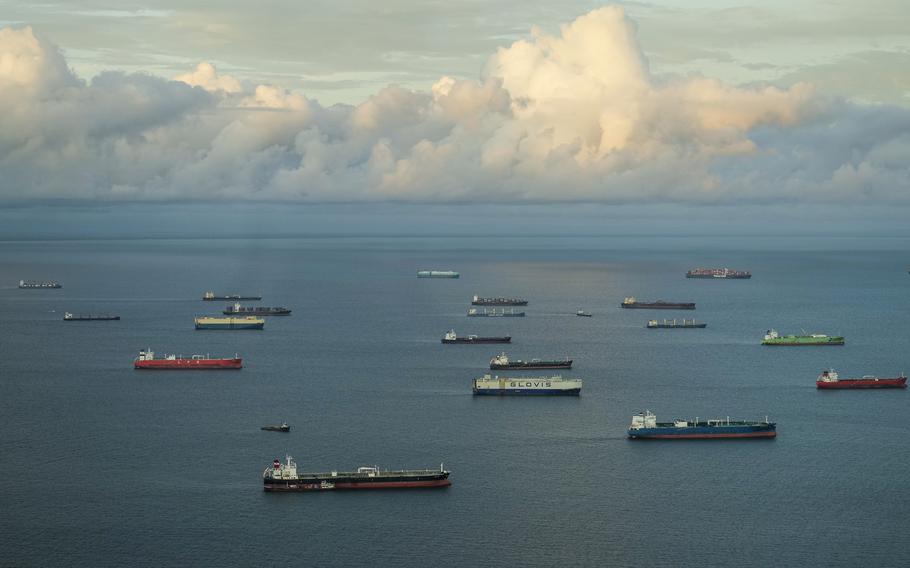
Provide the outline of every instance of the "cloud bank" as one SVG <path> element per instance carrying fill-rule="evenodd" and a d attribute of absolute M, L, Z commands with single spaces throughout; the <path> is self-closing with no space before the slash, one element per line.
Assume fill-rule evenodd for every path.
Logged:
<path fill-rule="evenodd" d="M 251 85 L 222 74 L 207 62 L 170 80 L 140 74 L 104 73 L 86 82 L 74 75 L 60 51 L 30 28 L 0 30 L 0 200 L 177 200 L 487 202 L 713 203 L 803 201 L 906 203 L 910 197 L 910 110 L 901 107 L 863 106 L 821 96 L 808 84 L 798 83 L 786 89 L 765 86 L 735 87 L 702 77 L 661 77 L 652 75 L 636 38 L 635 26 L 619 7 L 605 7 L 581 16 L 552 36 L 535 29 L 529 38 L 497 50 L 477 81 L 442 76 L 427 93 L 388 86 L 357 106 L 328 106 L 273 85 Z"/>

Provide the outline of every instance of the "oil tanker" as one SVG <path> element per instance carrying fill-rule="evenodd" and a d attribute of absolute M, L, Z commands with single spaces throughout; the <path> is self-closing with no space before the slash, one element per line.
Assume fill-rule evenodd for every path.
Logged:
<path fill-rule="evenodd" d="M 823 371 L 817 379 L 816 383 L 817 389 L 875 389 L 898 388 L 906 388 L 907 377 L 902 374 L 900 376 L 891 378 L 884 378 L 868 375 L 858 378 L 854 378 L 840 379 L 836 371 L 829 369 Z"/>
<path fill-rule="evenodd" d="M 698 323 L 694 320 L 696 319 L 688 320 L 684 318 L 682 321 L 664 319 L 663 321 L 653 320 L 649 320 L 646 325 L 647 328 L 652 329 L 702 328 L 706 328 L 707 324 L 705 323 Z"/>
<path fill-rule="evenodd" d="M 664 309 L 687 310 L 695 310 L 695 303 L 666 302 L 661 300 L 650 302 L 645 302 L 639 301 L 634 297 L 626 297 L 623 301 L 620 307 L 627 309 Z"/>
<path fill-rule="evenodd" d="M 489 336 L 485 337 L 476 335 L 470 335 L 459 337 L 454 330 L 451 330 L 445 334 L 441 340 L 442 344 L 454 344 L 458 343 L 463 344 L 488 344 L 511 343 L 511 336 Z"/>
<path fill-rule="evenodd" d="M 771 329 L 767 331 L 761 343 L 762 345 L 775 346 L 838 346 L 846 344 L 843 336 L 830 336 L 823 334 L 810 334 L 781 336 L 776 330 Z"/>
<path fill-rule="evenodd" d="M 422 270 L 417 272 L 417 278 L 443 278 L 456 279 L 460 278 L 460 274 L 455 271 Z"/>
<path fill-rule="evenodd" d="M 223 314 L 228 315 L 268 316 L 285 316 L 291 314 L 291 310 L 284 307 L 268 307 L 264 306 L 248 307 L 243 306 L 239 303 L 235 303 L 234 305 L 230 306 L 223 310 Z"/>
<path fill-rule="evenodd" d="M 678 419 L 671 422 L 657 422 L 654 413 L 647 411 L 634 416 L 627 433 L 630 439 L 726 439 L 771 438 L 776 437 L 776 423 L 768 422 L 767 416 L 764 421 L 733 421 L 728 418 L 701 421 L 697 418 L 692 421 Z"/>
<path fill-rule="evenodd" d="M 482 310 L 475 308 L 469 308 L 467 315 L 469 317 L 525 317 L 525 311 L 516 311 L 510 308 L 507 312 L 505 309 L 499 310 L 493 309 L 489 310 L 485 308 Z"/>
<path fill-rule="evenodd" d="M 263 298 L 260 296 L 247 296 L 234 294 L 222 295 L 217 295 L 210 291 L 204 293 L 202 299 L 205 301 L 224 301 L 255 300 L 257 301 Z"/>
<path fill-rule="evenodd" d="M 195 330 L 261 330 L 264 328 L 265 320 L 258 317 L 249 316 L 239 317 L 215 317 L 204 316 L 194 318 Z"/>
<path fill-rule="evenodd" d="M 69 312 L 65 312 L 63 318 L 64 321 L 104 321 L 119 320 L 121 319 L 119 315 L 105 314 L 74 314 Z"/>
<path fill-rule="evenodd" d="M 20 280 L 17 288 L 24 289 L 58 289 L 62 288 L 62 285 L 55 281 L 32 281 Z"/>
<path fill-rule="evenodd" d="M 242 358 L 235 354 L 234 358 L 212 358 L 207 355 L 194 355 L 188 358 L 176 355 L 166 355 L 162 358 L 155 358 L 155 353 L 150 349 L 139 351 L 139 356 L 134 360 L 134 369 L 159 370 L 211 370 L 242 369 Z"/>
<path fill-rule="evenodd" d="M 527 361 L 519 360 L 510 360 L 504 351 L 500 354 L 492 358 L 490 362 L 490 370 L 510 370 L 533 369 L 571 369 L 573 361 L 567 357 L 563 360 L 552 360 L 532 359 Z"/>
<path fill-rule="evenodd" d="M 696 268 L 685 273 L 687 278 L 712 279 L 750 279 L 752 275 L 747 271 L 740 271 L 727 268 Z"/>
<path fill-rule="evenodd" d="M 296 463 L 289 454 L 283 464 L 277 458 L 263 473 L 263 490 L 270 492 L 297 492 L 331 490 L 370 489 L 431 488 L 447 487 L 451 485 L 450 474 L 441 464 L 439 469 L 401 470 L 382 470 L 375 466 L 359 467 L 356 471 L 348 472 L 336 471 L 317 473 L 298 473 Z"/>
<path fill-rule="evenodd" d="M 477 306 L 526 306 L 529 302 L 523 299 L 517 298 L 493 297 L 480 297 L 475 294 L 472 299 L 471 304 Z"/>
<path fill-rule="evenodd" d="M 484 376 L 473 380 L 472 389 L 474 395 L 498 395 L 502 396 L 515 395 L 570 395 L 579 396 L 583 380 L 558 376 L 548 377 L 502 377 L 485 374 Z"/>

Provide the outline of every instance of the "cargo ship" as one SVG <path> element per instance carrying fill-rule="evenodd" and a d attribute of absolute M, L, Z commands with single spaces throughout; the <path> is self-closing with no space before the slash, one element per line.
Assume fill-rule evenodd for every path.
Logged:
<path fill-rule="evenodd" d="M 460 274 L 455 271 L 422 270 L 417 272 L 417 278 L 443 278 L 456 279 L 460 278 Z"/>
<path fill-rule="evenodd" d="M 833 369 L 823 370 L 816 382 L 817 389 L 873 389 L 896 388 L 906 388 L 907 377 L 902 373 L 900 376 L 891 378 L 882 378 L 870 375 L 866 375 L 860 378 L 854 378 L 840 379 L 837 373 Z"/>
<path fill-rule="evenodd" d="M 584 311 L 582 310 L 577 310 L 575 315 L 579 317 L 592 317 L 592 314 Z"/>
<path fill-rule="evenodd" d="M 771 329 L 767 331 L 761 343 L 762 345 L 777 346 L 837 346 L 846 344 L 843 336 L 837 336 L 832 337 L 822 334 L 810 334 L 781 336 L 776 330 Z"/>
<path fill-rule="evenodd" d="M 646 327 L 650 329 L 665 329 L 688 328 L 705 328 L 707 324 L 705 323 L 697 323 L 695 319 L 689 320 L 684 318 L 682 321 L 665 319 L 661 321 L 655 320 L 648 320 Z"/>
<path fill-rule="evenodd" d="M 747 271 L 740 271 L 727 268 L 696 268 L 685 273 L 687 278 L 714 279 L 750 279 L 752 275 Z"/>
<path fill-rule="evenodd" d="M 163 358 L 155 358 L 155 353 L 150 349 L 139 351 L 139 355 L 135 360 L 134 369 L 165 370 L 211 370 L 242 369 L 242 358 L 235 354 L 234 358 L 212 358 L 207 355 L 194 355 L 188 358 L 182 356 L 165 354 Z"/>
<path fill-rule="evenodd" d="M 224 295 L 217 295 L 210 291 L 204 293 L 202 299 L 205 301 L 236 301 L 261 300 L 262 296 L 247 296 L 234 294 Z"/>
<path fill-rule="evenodd" d="M 510 360 L 504 351 L 500 354 L 492 358 L 490 362 L 490 370 L 510 370 L 533 369 L 568 369 L 572 368 L 573 360 L 567 357 L 563 360 L 552 360 L 532 359 L 527 361 L 519 360 Z"/>
<path fill-rule="evenodd" d="M 650 302 L 643 302 L 639 301 L 634 297 L 626 297 L 620 306 L 627 309 L 665 309 L 688 310 L 695 310 L 695 303 L 666 302 L 661 300 Z"/>
<path fill-rule="evenodd" d="M 55 281 L 32 281 L 20 280 L 17 288 L 24 289 L 58 289 L 62 288 L 62 285 Z"/>
<path fill-rule="evenodd" d="M 526 306 L 529 302 L 523 299 L 517 298 L 493 297 L 480 297 L 475 294 L 470 304 L 477 306 Z"/>
<path fill-rule="evenodd" d="M 251 307 L 246 307 L 238 303 L 233 304 L 235 305 L 229 306 L 224 310 L 222 314 L 229 315 L 271 316 L 283 316 L 290 315 L 291 311 L 290 309 L 283 307 L 267 307 L 263 306 Z"/>
<path fill-rule="evenodd" d="M 439 469 L 403 470 L 382 470 L 376 466 L 360 467 L 355 471 L 351 472 L 334 471 L 321 473 L 298 473 L 296 464 L 291 456 L 286 456 L 286 460 L 283 464 L 277 459 L 263 473 L 263 487 L 266 492 L 298 492 L 328 490 L 373 489 L 426 488 L 447 487 L 451 485 L 450 474 L 441 464 Z"/>
<path fill-rule="evenodd" d="M 701 421 L 697 418 L 692 421 L 678 419 L 671 422 L 657 422 L 654 413 L 647 411 L 634 416 L 628 431 L 628 438 L 633 439 L 731 439 L 754 438 L 776 438 L 776 423 L 768 422 L 767 416 L 764 421 L 733 421 L 728 418 Z"/>
<path fill-rule="evenodd" d="M 476 335 L 468 335 L 459 338 L 454 330 L 451 330 L 445 334 L 441 340 L 442 344 L 490 344 L 511 343 L 511 336 L 492 336 L 484 337 Z"/>
<path fill-rule="evenodd" d="M 63 318 L 64 321 L 104 321 L 119 320 L 121 319 L 119 315 L 103 314 L 74 314 L 69 312 L 65 312 Z"/>
<path fill-rule="evenodd" d="M 261 330 L 264 328 L 265 320 L 261 318 L 252 316 L 236 317 L 215 317 L 204 316 L 194 318 L 195 330 Z"/>
<path fill-rule="evenodd" d="M 469 308 L 467 315 L 469 317 L 525 317 L 525 311 L 516 311 L 513 309 L 506 311 L 505 309 L 499 310 L 494 309 L 488 310 L 485 307 L 482 311 L 476 308 Z"/>
<path fill-rule="evenodd" d="M 579 395 L 582 387 L 582 380 L 558 376 L 548 377 L 502 377 L 485 374 L 484 376 L 473 380 L 472 389 L 474 395 Z"/>
<path fill-rule="evenodd" d="M 281 423 L 283 424 L 277 425 L 273 425 L 265 426 L 261 427 L 261 430 L 266 431 L 285 432 L 285 433 L 290 431 L 290 426 L 285 422 Z"/>

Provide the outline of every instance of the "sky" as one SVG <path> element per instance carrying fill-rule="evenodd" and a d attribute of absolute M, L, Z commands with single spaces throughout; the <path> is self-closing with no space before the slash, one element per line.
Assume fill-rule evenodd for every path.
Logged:
<path fill-rule="evenodd" d="M 769 1 L 750 4 L 708 0 L 610 3 L 570 0 L 559 3 L 509 0 L 345 2 L 272 0 L 253 3 L 229 0 L 0 2 L 0 221 L 20 218 L 23 210 L 143 203 L 158 205 L 224 203 L 343 206 L 452 206 L 439 215 L 457 218 L 467 205 L 559 206 L 563 216 L 626 217 L 617 211 L 664 211 L 706 217 L 765 208 L 782 214 L 787 209 L 826 214 L 836 209 L 870 212 L 865 222 L 891 221 L 910 204 L 910 14 L 903 1 Z"/>

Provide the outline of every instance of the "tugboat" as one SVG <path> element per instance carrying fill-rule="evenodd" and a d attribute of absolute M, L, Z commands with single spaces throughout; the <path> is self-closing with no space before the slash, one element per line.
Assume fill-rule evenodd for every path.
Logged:
<path fill-rule="evenodd" d="M 650 302 L 643 302 L 639 301 L 634 297 L 626 297 L 620 307 L 627 309 L 666 309 L 689 310 L 695 310 L 695 303 L 666 302 L 661 300 Z"/>
<path fill-rule="evenodd" d="M 287 422 L 283 422 L 279 425 L 274 425 L 264 426 L 260 429 L 264 431 L 283 432 L 290 432 L 290 427 Z"/>
<path fill-rule="evenodd" d="M 516 360 L 510 360 L 504 351 L 500 354 L 492 358 L 490 362 L 490 370 L 509 370 L 532 369 L 570 369 L 574 360 L 567 358 L 564 360 L 550 360 L 532 359 L 528 361 Z"/>
<path fill-rule="evenodd" d="M 511 343 L 511 336 L 491 337 L 483 337 L 476 335 L 470 335 L 459 338 L 454 330 L 450 330 L 443 337 L 441 341 L 444 344 L 454 344 L 458 343 L 469 344 L 484 344 L 507 343 Z"/>
<path fill-rule="evenodd" d="M 484 298 L 474 294 L 471 304 L 477 306 L 526 306 L 529 302 L 523 299 L 517 298 L 493 297 Z"/>
<path fill-rule="evenodd" d="M 482 311 L 475 308 L 469 308 L 467 315 L 469 317 L 525 317 L 525 311 L 516 311 L 513 309 L 508 310 L 510 311 L 493 309 L 488 311 L 485 307 Z"/>
<path fill-rule="evenodd" d="M 646 327 L 650 329 L 662 329 L 666 328 L 670 329 L 681 328 L 705 328 L 707 324 L 705 323 L 696 323 L 695 319 L 689 320 L 684 318 L 680 323 L 676 319 L 670 320 L 664 319 L 661 323 L 657 320 L 649 320 Z"/>
<path fill-rule="evenodd" d="M 577 310 L 575 315 L 579 317 L 592 317 L 592 314 L 589 313 L 582 310 Z"/>
<path fill-rule="evenodd" d="M 284 307 L 268 307 L 264 306 L 250 307 L 243 307 L 240 303 L 236 303 L 232 306 L 228 306 L 223 312 L 223 314 L 228 315 L 266 316 L 285 316 L 291 314 L 291 310 Z"/>
<path fill-rule="evenodd" d="M 121 319 L 119 315 L 102 314 L 73 314 L 65 311 L 63 318 L 64 321 L 104 321 L 119 320 Z"/>
<path fill-rule="evenodd" d="M 447 487 L 451 485 L 450 474 L 441 464 L 439 469 L 403 470 L 382 470 L 376 466 L 359 467 L 355 472 L 346 472 L 334 471 L 322 473 L 298 473 L 297 465 L 289 454 L 283 464 L 276 458 L 271 466 L 263 471 L 263 490 L 270 492 L 298 492 L 328 490 L 363 489 L 433 488 Z"/>
<path fill-rule="evenodd" d="M 647 411 L 634 416 L 627 433 L 630 439 L 729 439 L 752 438 L 776 438 L 776 423 L 768 422 L 767 416 L 764 421 L 732 421 L 728 418 L 701 421 L 697 418 L 691 421 L 677 419 L 672 422 L 657 422 L 654 413 Z"/>
<path fill-rule="evenodd" d="M 210 291 L 204 293 L 202 299 L 205 301 L 228 301 L 251 300 L 261 300 L 262 296 L 247 296 L 234 294 L 224 295 L 217 295 Z"/>
<path fill-rule="evenodd" d="M 242 358 L 235 354 L 234 358 L 222 358 L 216 359 L 206 355 L 194 355 L 188 358 L 175 355 L 166 355 L 162 358 L 155 358 L 155 353 L 150 349 L 139 351 L 139 356 L 134 360 L 134 369 L 161 370 L 209 370 L 242 369 Z"/>
<path fill-rule="evenodd" d="M 776 330 L 772 329 L 767 331 L 761 343 L 762 345 L 775 346 L 837 346 L 844 345 L 845 341 L 843 336 L 836 336 L 832 337 L 822 334 L 813 334 L 791 335 L 781 336 Z"/>
<path fill-rule="evenodd" d="M 900 376 L 892 378 L 884 378 L 868 375 L 858 378 L 839 379 L 838 374 L 833 369 L 823 370 L 816 382 L 817 389 L 875 389 L 898 388 L 906 388 L 907 377 L 902 373 Z"/>

